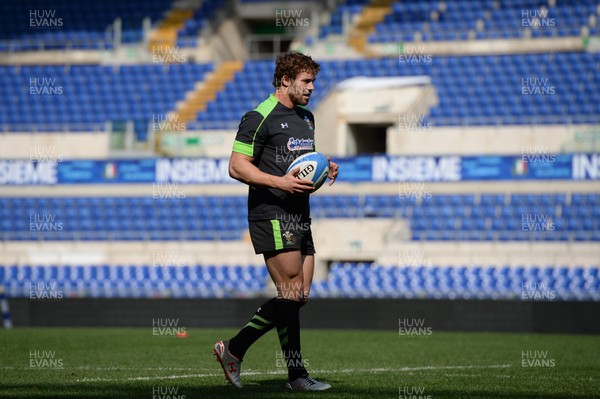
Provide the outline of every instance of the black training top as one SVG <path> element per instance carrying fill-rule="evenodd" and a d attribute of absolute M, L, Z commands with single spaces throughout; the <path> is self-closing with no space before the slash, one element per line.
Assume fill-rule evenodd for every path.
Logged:
<path fill-rule="evenodd" d="M 314 115 L 306 108 L 298 105 L 292 109 L 288 108 L 278 101 L 272 93 L 267 100 L 261 103 L 256 109 L 245 114 L 240 123 L 233 147 L 234 151 L 254 158 L 254 164 L 263 172 L 277 176 L 284 176 L 290 164 L 299 156 L 309 152 L 315 151 L 314 138 Z M 248 202 L 248 221 L 254 221 L 280 219 L 285 215 L 300 215 L 302 220 L 308 219 L 310 215 L 309 202 L 309 195 L 296 195 L 288 194 L 278 189 L 250 186 Z"/>

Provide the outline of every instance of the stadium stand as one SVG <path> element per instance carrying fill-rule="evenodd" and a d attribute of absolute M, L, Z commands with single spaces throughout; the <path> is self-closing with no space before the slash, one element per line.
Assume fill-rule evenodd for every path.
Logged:
<path fill-rule="evenodd" d="M 319 39 L 324 39 L 331 34 L 342 34 L 343 15 L 348 13 L 351 18 L 355 17 L 363 8 L 368 2 L 368 0 L 352 0 L 339 5 L 332 14 L 330 19 L 330 23 L 321 27 L 319 34 Z"/>
<path fill-rule="evenodd" d="M 267 272 L 264 267 L 250 266 L 184 266 L 158 267 L 154 265 L 132 266 L 110 265 L 100 265 L 73 266 L 65 265 L 41 266 L 18 266 L 0 267 L 0 280 L 4 279 L 6 289 L 12 297 L 29 297 L 31 290 L 35 291 L 36 282 L 43 281 L 55 284 L 58 290 L 64 291 L 65 297 L 184 297 L 192 298 L 233 297 L 250 297 L 260 295 L 266 286 Z M 42 287 L 36 291 L 45 291 Z M 29 283 L 33 284 L 33 289 Z"/>
<path fill-rule="evenodd" d="M 314 96 L 314 108 L 339 81 L 355 76 L 400 76 L 431 75 L 440 100 L 439 105 L 431 110 L 428 120 L 437 126 L 454 125 L 596 123 L 600 112 L 600 75 L 593 73 L 600 59 L 599 53 L 560 53 L 554 54 L 452 57 L 436 57 L 432 63 L 399 63 L 393 58 L 350 61 L 323 61 L 319 81 L 324 82 Z M 209 64 L 175 64 L 170 66 L 156 65 L 122 66 L 118 68 L 103 66 L 72 66 L 65 68 L 60 66 L 2 67 L 0 94 L 5 98 L 13 98 L 15 103 L 0 105 L 0 124 L 28 126 L 48 123 L 48 130 L 62 130 L 64 124 L 75 123 L 84 126 L 109 120 L 118 121 L 135 120 L 138 134 L 142 139 L 154 115 L 168 112 L 174 109 L 175 103 L 214 67 Z M 264 96 L 271 88 L 271 65 L 265 61 L 250 61 L 198 115 L 197 119 L 202 122 L 211 121 L 214 127 L 228 128 L 246 111 L 262 101 Z M 44 77 L 52 77 L 52 84 L 47 87 L 62 87 L 61 101 L 47 100 L 56 96 L 32 96 L 31 76 L 43 81 Z M 532 99 L 522 95 L 521 89 L 551 89 L 552 93 Z M 127 106 L 118 106 L 107 99 L 117 99 Z M 541 82 L 525 80 L 538 76 Z"/>
<path fill-rule="evenodd" d="M 600 286 L 599 267 L 574 267 L 524 265 L 515 267 L 503 266 L 413 266 L 371 264 L 362 262 L 336 262 L 331 265 L 331 270 L 327 280 L 315 283 L 310 296 L 318 298 L 335 297 L 372 298 L 494 299 L 557 300 L 600 300 Z M 234 297 L 249 297 L 263 295 L 266 291 L 267 273 L 265 267 L 252 265 L 222 266 L 209 265 L 158 267 L 149 265 L 139 266 L 107 265 L 74 266 L 68 265 L 34 266 L 30 265 L 14 266 L 0 267 L 0 279 L 4 278 L 6 292 L 12 297 L 36 297 L 35 291 L 44 291 L 44 284 L 52 284 L 55 292 L 59 291 L 66 297 L 175 297 L 179 298 Z"/>
<path fill-rule="evenodd" d="M 205 75 L 213 70 L 213 64 L 151 64 L 121 66 L 117 67 L 93 65 L 51 66 L 14 66 L 0 67 L 0 95 L 4 98 L 11 98 L 13 102 L 7 102 L 0 106 L 0 123 L 5 131 L 38 131 L 41 125 L 47 131 L 61 131 L 65 129 L 65 125 L 74 124 L 82 131 L 97 129 L 97 125 L 109 121 L 134 121 L 139 139 L 143 141 L 149 130 L 149 124 L 153 122 L 157 115 L 165 115 L 174 109 L 177 101 L 183 98 L 186 92 L 192 89 L 197 81 L 202 81 Z"/>
<path fill-rule="evenodd" d="M 403 198 L 397 195 L 339 195 L 316 196 L 311 200 L 312 218 L 406 218 L 410 224 L 412 239 L 416 241 L 471 241 L 530 241 L 534 240 L 579 241 L 600 241 L 600 194 L 547 194 L 530 194 L 436 195 L 429 198 Z M 199 196 L 177 200 L 146 197 L 48 197 L 0 198 L 0 225 L 4 240 L 240 240 L 247 227 L 246 198 L 242 196 Z M 53 220 L 49 220 L 43 215 L 51 215 Z"/>
<path fill-rule="evenodd" d="M 185 21 L 185 23 L 182 29 L 178 31 L 177 42 L 177 46 L 182 47 L 195 47 L 197 44 L 199 33 L 207 24 L 210 19 L 214 16 L 216 11 L 223 6 L 223 2 L 218 0 L 209 0 L 207 1 L 203 1 L 200 7 L 196 10 L 191 18 Z"/>
<path fill-rule="evenodd" d="M 122 20 L 122 43 L 140 42 L 142 38 L 142 20 L 147 17 L 153 22 L 158 21 L 171 5 L 171 0 L 152 0 L 144 2 L 144 6 L 140 7 L 140 2 L 125 2 L 118 0 L 112 0 L 97 2 L 80 2 L 76 0 L 63 0 L 53 1 L 50 9 L 48 2 L 41 0 L 20 1 L 16 0 L 7 0 L 0 7 L 0 51 L 22 51 L 44 49 L 113 49 L 113 36 L 107 29 L 118 17 Z"/>
<path fill-rule="evenodd" d="M 451 41 L 475 39 L 515 39 L 527 37 L 556 37 L 579 36 L 584 27 L 593 35 L 598 34 L 598 27 L 590 23 L 590 17 L 596 13 L 596 1 L 590 0 L 577 2 L 559 1 L 553 7 L 549 1 L 508 1 L 496 2 L 491 0 L 483 1 L 411 1 L 393 2 L 391 9 L 382 22 L 375 25 L 375 30 L 368 38 L 369 43 L 384 43 L 413 42 L 418 38 L 423 41 Z M 342 35 L 343 23 L 343 16 L 346 12 L 352 18 L 361 12 L 369 2 L 362 0 L 356 0 L 339 5 L 333 13 L 329 24 L 322 27 L 319 34 L 320 39 L 333 35 Z"/>
<path fill-rule="evenodd" d="M 593 73 L 600 59 L 599 53 L 574 53 L 508 55 L 435 57 L 429 62 L 411 62 L 409 57 L 404 64 L 395 58 L 335 61 L 322 61 L 317 84 L 319 88 L 311 100 L 311 107 L 317 108 L 320 102 L 339 81 L 356 76 L 367 76 L 371 77 L 427 75 L 431 77 L 439 98 L 439 105 L 432 108 L 427 120 L 438 126 L 453 125 L 540 124 L 596 123 L 600 112 L 600 92 L 596 89 L 600 83 L 600 75 Z M 199 121 L 237 121 L 244 112 L 262 101 L 265 93 L 271 89 L 271 63 L 264 61 L 251 61 L 246 63 L 243 70 L 235 76 L 198 117 Z M 533 99 L 522 95 L 522 88 L 550 90 L 546 95 L 537 96 Z M 536 77 L 544 80 L 534 81 L 525 80 Z"/>
<path fill-rule="evenodd" d="M 437 127 L 467 125 L 480 127 L 591 124 L 600 123 L 600 53 L 576 49 L 500 55 L 483 52 L 475 56 L 461 53 L 463 44 L 487 40 L 514 40 L 517 46 L 525 38 L 583 38 L 597 33 L 598 3 L 592 0 L 574 2 L 545 0 L 505 1 L 408 1 L 394 2 L 390 11 L 368 36 L 368 45 L 399 45 L 404 56 L 348 59 L 324 54 L 311 107 L 315 110 L 341 81 L 353 77 L 430 76 L 440 102 L 431 108 L 426 120 Z M 37 264 L 28 257 L 43 244 L 85 245 L 92 241 L 103 248 L 140 241 L 148 245 L 190 242 L 194 245 L 240 243 L 247 246 L 246 196 L 213 194 L 223 188 L 209 185 L 183 200 L 160 199 L 128 193 L 132 184 L 104 193 L 88 193 L 89 186 L 74 187 L 69 194 L 42 191 L 35 187 L 21 187 L 0 197 L 0 232 L 3 244 L 17 255 L 0 267 L 0 279 L 10 297 L 28 298 L 35 282 L 56 283 L 67 297 L 170 297 L 207 298 L 263 296 L 267 291 L 266 268 L 245 262 L 195 263 L 173 266 L 106 262 Z M 357 221 L 382 220 L 407 222 L 409 235 L 403 244 L 433 245 L 449 243 L 494 244 L 501 250 L 513 241 L 532 246 L 544 242 L 562 248 L 600 241 L 600 194 L 587 187 L 529 190 L 516 184 L 500 194 L 485 189 L 498 182 L 486 181 L 476 191 L 458 182 L 445 194 L 436 194 L 429 198 L 402 198 L 367 186 L 364 193 L 348 195 L 315 195 L 312 200 L 313 219 L 319 222 L 334 218 Z M 219 67 L 220 61 L 209 59 L 218 51 L 198 51 L 201 62 L 167 64 L 139 62 L 109 65 L 0 65 L 0 97 L 0 122 L 2 132 L 50 134 L 75 124 L 80 131 L 95 130 L 104 122 L 133 121 L 138 140 L 147 140 L 148 124 L 157 116 L 173 111 L 180 100 Z M 598 261 L 573 265 L 535 260 L 528 263 L 505 265 L 496 263 L 408 265 L 334 260 L 313 289 L 313 297 L 472 299 L 523 299 L 528 283 L 536 284 L 534 292 L 550 292 L 557 296 L 541 300 L 600 300 L 600 285 Z M 117 17 L 123 22 L 122 43 L 143 46 L 142 19 L 149 17 L 154 28 L 174 5 L 171 0 L 150 0 L 145 2 L 57 0 L 49 11 L 46 2 L 9 0 L 0 4 L 0 49 L 5 55 L 34 50 L 113 49 L 113 34 L 109 27 Z M 245 112 L 259 104 L 272 89 L 273 62 L 243 59 L 243 69 L 208 101 L 206 108 L 195 115 L 198 122 L 229 133 Z M 176 34 L 176 46 L 194 50 L 201 45 L 200 35 L 223 4 L 216 0 L 206 0 L 190 14 Z M 324 41 L 343 34 L 344 14 L 355 22 L 370 1 L 348 0 L 333 9 L 329 23 L 318 27 L 318 38 Z M 450 40 L 456 47 L 454 54 L 429 56 L 417 52 L 419 44 Z M 63 20 L 62 29 L 38 29 L 28 20 L 32 9 L 45 10 L 45 22 Z M 524 26 L 523 16 L 537 20 L 546 9 L 545 21 L 556 21 L 552 28 Z M 538 229 L 523 229 L 529 215 L 544 218 L 533 222 Z M 32 91 L 45 89 L 62 92 L 32 97 Z M 523 89 L 548 91 L 536 96 L 523 96 Z M 270 3 L 264 0 L 242 0 L 242 3 Z"/>
<path fill-rule="evenodd" d="M 364 297 L 371 298 L 384 297 L 450 299 L 523 299 L 528 295 L 526 291 L 547 291 L 547 297 L 537 299 L 554 300 L 598 300 L 600 284 L 598 276 L 598 267 L 581 267 L 571 268 L 556 266 L 539 267 L 535 265 L 513 267 L 503 266 L 446 266 L 430 265 L 426 267 L 418 266 L 387 266 L 375 264 L 355 263 L 338 263 L 332 264 L 329 280 L 315 284 L 312 294 L 318 297 Z"/>

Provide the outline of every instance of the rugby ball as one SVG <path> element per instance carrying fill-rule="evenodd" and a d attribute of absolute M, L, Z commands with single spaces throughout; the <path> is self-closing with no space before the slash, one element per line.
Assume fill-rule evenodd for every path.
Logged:
<path fill-rule="evenodd" d="M 287 170 L 287 173 L 300 166 L 300 170 L 297 177 L 302 180 L 311 180 L 315 187 L 315 191 L 320 188 L 327 178 L 329 171 L 329 162 L 323 154 L 316 152 L 310 152 L 296 158 L 290 165 Z"/>

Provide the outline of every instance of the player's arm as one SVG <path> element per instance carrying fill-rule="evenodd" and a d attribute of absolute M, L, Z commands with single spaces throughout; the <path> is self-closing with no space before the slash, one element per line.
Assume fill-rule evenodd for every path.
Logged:
<path fill-rule="evenodd" d="M 310 180 L 301 180 L 297 178 L 300 168 L 296 168 L 283 176 L 276 176 L 263 172 L 253 163 L 254 159 L 247 155 L 234 151 L 231 155 L 229 165 L 229 173 L 231 177 L 243 183 L 254 186 L 274 188 L 279 189 L 287 193 L 292 194 L 309 193 L 314 190 L 314 186 Z"/>
<path fill-rule="evenodd" d="M 229 164 L 229 173 L 232 178 L 249 185 L 261 187 L 276 188 L 290 194 L 311 192 L 314 188 L 311 181 L 297 179 L 299 168 L 290 172 L 283 176 L 278 176 L 269 174 L 262 171 L 254 164 L 257 154 L 261 154 L 266 142 L 269 140 L 268 132 L 264 123 L 264 116 L 256 111 L 252 111 L 245 114 L 241 121 L 236 136 Z"/>

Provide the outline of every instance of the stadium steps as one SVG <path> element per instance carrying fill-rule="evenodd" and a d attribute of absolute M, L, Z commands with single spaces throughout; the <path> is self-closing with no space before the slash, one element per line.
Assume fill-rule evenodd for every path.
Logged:
<path fill-rule="evenodd" d="M 391 14 L 393 0 L 372 0 L 370 4 L 364 7 L 361 12 L 357 23 L 350 32 L 348 41 L 349 45 L 359 52 L 368 55 L 367 40 L 369 34 L 375 31 L 375 25 L 383 21 L 386 15 Z"/>
<path fill-rule="evenodd" d="M 185 100 L 177 103 L 175 110 L 168 113 L 178 125 L 184 128 L 187 122 L 195 120 L 198 113 L 205 110 L 208 102 L 214 100 L 218 92 L 224 89 L 225 85 L 234 79 L 235 74 L 243 68 L 243 62 L 237 61 L 224 62 L 211 74 L 204 81 L 198 82 L 192 90 L 186 93 Z M 156 153 L 163 154 L 161 147 L 161 137 L 165 132 L 157 131 L 156 148 Z"/>
<path fill-rule="evenodd" d="M 149 49 L 152 53 L 162 47 L 174 48 L 177 42 L 178 31 L 184 28 L 186 21 L 190 20 L 194 15 L 194 9 L 177 9 L 173 8 L 168 12 L 165 18 L 151 34 L 149 44 Z"/>
<path fill-rule="evenodd" d="M 180 120 L 183 122 L 195 120 L 197 113 L 206 109 L 206 104 L 215 98 L 217 93 L 222 90 L 228 82 L 232 81 L 236 73 L 243 68 L 243 63 L 238 61 L 224 62 L 204 81 L 192 91 L 186 94 L 186 98 L 183 102 L 179 103 L 175 111 L 178 115 Z"/>

